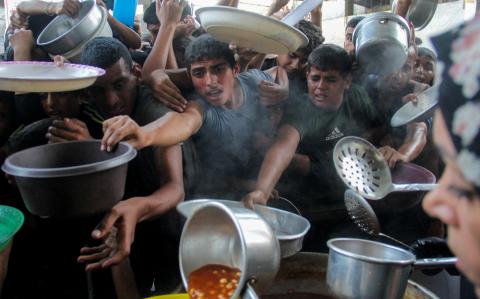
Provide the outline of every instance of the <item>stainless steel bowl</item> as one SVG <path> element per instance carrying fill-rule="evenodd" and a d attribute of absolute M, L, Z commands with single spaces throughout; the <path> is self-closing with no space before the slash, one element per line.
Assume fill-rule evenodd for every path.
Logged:
<path fill-rule="evenodd" d="M 90 39 L 102 24 L 102 11 L 100 7 L 96 5 L 95 0 L 86 0 L 81 2 L 81 7 L 76 17 L 72 18 L 66 15 L 60 15 L 53 19 L 44 29 L 37 38 L 37 45 L 42 46 L 48 53 L 55 55 L 60 55 L 68 52 L 75 48 L 86 40 Z"/>
<path fill-rule="evenodd" d="M 427 26 L 430 22 L 434 15 L 438 5 L 438 0 L 413 0 L 409 8 L 406 16 L 407 20 L 412 22 L 416 30 L 421 30 Z M 396 11 L 397 2 L 399 1 L 395 0 L 392 3 L 392 11 Z"/>
<path fill-rule="evenodd" d="M 240 269 L 241 275 L 237 288 L 231 298 L 241 298 L 244 286 L 250 283 L 259 295 L 268 288 L 273 281 L 280 265 L 280 251 L 278 242 L 268 224 L 253 211 L 242 207 L 228 207 L 221 203 L 209 201 L 196 210 L 187 220 L 183 229 L 180 242 L 179 255 L 181 275 L 184 285 L 187 289 L 188 277 L 191 272 L 203 266 L 210 264 L 219 264 Z"/>
<path fill-rule="evenodd" d="M 106 211 L 115 205 L 123 196 L 128 162 L 136 156 L 136 150 L 126 143 L 120 143 L 115 152 L 109 153 L 100 150 L 100 140 L 90 141 L 80 141 L 43 145 L 23 150 L 8 157 L 2 167 L 3 171 L 15 177 L 15 180 L 27 208 L 31 213 L 43 217 L 49 217 L 68 218 L 89 215 Z"/>
<path fill-rule="evenodd" d="M 310 224 L 308 220 L 303 217 L 284 210 L 268 207 L 261 205 L 255 205 L 255 212 L 264 220 L 269 224 L 280 244 L 280 250 L 283 258 L 291 256 L 300 251 L 302 247 L 304 237 L 310 228 Z M 184 217 L 189 218 L 193 213 L 204 205 L 210 202 L 218 202 L 223 204 L 230 208 L 245 208 L 241 202 L 227 200 L 207 199 L 198 199 L 183 202 L 178 205 L 177 209 Z"/>
<path fill-rule="evenodd" d="M 400 69 L 405 63 L 407 59 L 409 41 L 410 39 L 410 30 L 408 24 L 403 18 L 391 13 L 380 12 L 372 14 L 361 21 L 357 26 L 353 34 L 353 39 L 355 46 L 356 59 L 362 67 L 364 67 L 367 73 L 382 75 L 390 74 Z"/>

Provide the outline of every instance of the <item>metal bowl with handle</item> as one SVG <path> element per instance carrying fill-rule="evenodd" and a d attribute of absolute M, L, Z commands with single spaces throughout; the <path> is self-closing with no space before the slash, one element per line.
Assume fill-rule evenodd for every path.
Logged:
<path fill-rule="evenodd" d="M 310 228 L 310 224 L 307 219 L 299 215 L 279 209 L 261 205 L 255 205 L 255 210 L 253 211 L 269 224 L 280 244 L 281 254 L 283 258 L 291 256 L 300 251 L 302 247 L 304 237 Z M 184 217 L 189 218 L 193 213 L 204 205 L 210 202 L 216 202 L 221 203 L 230 208 L 245 208 L 242 202 L 226 200 L 210 199 L 197 199 L 183 202 L 178 205 L 177 209 Z"/>
<path fill-rule="evenodd" d="M 96 4 L 95 0 L 85 0 L 80 2 L 81 6 L 77 15 L 73 18 L 62 14 L 53 19 L 43 30 L 37 38 L 37 45 L 42 46 L 49 53 L 55 55 L 60 55 L 68 52 L 75 48 L 83 42 L 90 39 L 102 24 L 102 9 Z"/>
<path fill-rule="evenodd" d="M 368 240 L 348 238 L 339 238 L 329 240 L 327 244 L 329 248 L 329 256 L 327 272 L 327 283 L 333 293 L 340 298 L 347 299 L 368 299 L 381 298 L 398 299 L 403 298 L 406 289 L 408 278 L 414 267 L 419 269 L 432 268 L 441 268 L 447 265 L 449 266 L 455 263 L 455 258 L 425 259 L 417 261 L 413 253 L 397 247 L 381 243 Z"/>
<path fill-rule="evenodd" d="M 188 277 L 190 273 L 206 265 L 214 264 L 238 268 L 241 272 L 237 287 L 230 298 L 257 298 L 256 294 L 260 294 L 268 288 L 273 281 L 280 265 L 280 251 L 279 244 L 270 227 L 261 217 L 252 210 L 241 207 L 230 207 L 218 202 L 207 202 L 193 212 L 186 222 L 183 229 L 180 242 L 179 255 L 181 274 L 184 286 L 188 288 Z"/>
<path fill-rule="evenodd" d="M 32 214 L 44 217 L 52 217 L 65 218 L 85 216 L 106 211 L 123 198 L 128 162 L 136 156 L 136 149 L 125 143 L 120 143 L 115 151 L 110 153 L 100 150 L 100 140 L 91 141 L 76 141 L 38 146 L 21 151 L 8 157 L 2 167 L 4 172 L 15 177 L 15 180 L 27 208 Z"/>

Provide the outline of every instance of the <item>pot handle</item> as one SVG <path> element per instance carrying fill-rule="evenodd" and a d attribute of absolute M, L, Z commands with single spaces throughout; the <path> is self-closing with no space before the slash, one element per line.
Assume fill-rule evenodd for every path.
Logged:
<path fill-rule="evenodd" d="M 251 282 L 247 282 L 244 289 L 242 296 L 242 299 L 259 299 L 258 295 L 256 293 L 251 284 Z"/>
<path fill-rule="evenodd" d="M 413 265 L 415 269 L 436 269 L 455 266 L 457 259 L 456 257 L 451 257 L 447 258 L 431 258 L 419 259 L 415 261 Z"/>

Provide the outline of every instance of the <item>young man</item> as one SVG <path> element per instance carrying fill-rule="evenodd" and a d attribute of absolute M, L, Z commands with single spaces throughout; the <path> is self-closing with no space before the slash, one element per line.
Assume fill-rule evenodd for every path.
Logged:
<path fill-rule="evenodd" d="M 82 255 L 77 261 L 87 263 L 87 270 L 110 267 L 123 261 L 131 254 L 132 264 L 142 296 L 149 295 L 147 291 L 151 287 L 154 275 L 161 275 L 155 281 L 165 287 L 170 282 L 174 284 L 179 283 L 175 276 L 176 263 L 172 262 L 176 252 L 178 227 L 171 227 L 173 215 L 164 215 L 183 200 L 182 156 L 180 144 L 169 147 L 149 147 L 139 151 L 137 156 L 129 165 L 125 195 L 127 199 L 120 202 L 111 209 L 91 234 L 94 239 L 106 241 L 99 256 L 92 253 L 92 248 L 82 248 Z M 132 61 L 127 48 L 117 40 L 112 38 L 96 38 L 86 45 L 81 58 L 82 64 L 105 68 L 106 74 L 98 79 L 89 89 L 94 104 L 107 119 L 120 115 L 129 115 L 140 124 L 146 124 L 157 119 L 168 112 L 167 108 L 153 99 L 149 88 L 140 84 L 140 70 Z M 109 247 L 107 242 L 113 235 L 117 245 Z M 161 276 L 162 268 L 169 269 L 170 273 Z M 160 216 L 154 223 L 150 219 Z M 163 255 L 164 261 L 155 258 Z M 149 222 L 138 224 L 149 219 Z M 134 238 L 136 242 L 132 245 Z"/>
<path fill-rule="evenodd" d="M 361 136 L 376 124 L 376 115 L 374 107 L 366 92 L 351 83 L 351 61 L 346 51 L 337 46 L 329 44 L 323 44 L 313 51 L 309 58 L 307 75 L 308 93 L 304 101 L 300 101 L 297 107 L 285 115 L 275 141 L 268 151 L 263 162 L 257 181 L 256 190 L 246 196 L 244 200 L 247 206 L 251 206 L 255 203 L 266 204 L 273 189 L 284 171 L 289 165 L 297 149 L 301 148 L 303 154 L 307 155 L 310 161 L 309 165 L 304 168 L 306 177 L 305 181 L 309 182 L 301 192 L 300 197 L 296 202 L 312 221 L 322 220 L 313 215 L 315 211 L 321 213 L 327 205 L 340 202 L 345 187 L 336 174 L 332 160 L 333 147 L 340 138 L 351 135 Z"/>
<path fill-rule="evenodd" d="M 261 127 L 261 122 L 265 120 L 265 106 L 260 99 L 259 86 L 260 82 L 270 83 L 274 78 L 270 73 L 253 70 L 238 75 L 238 66 L 235 62 L 233 53 L 227 44 L 218 41 L 209 35 L 202 35 L 192 42 L 186 50 L 186 59 L 188 67 L 188 77 L 186 72 L 178 73 L 171 76 L 172 81 L 177 85 L 187 88 L 193 86 L 195 90 L 183 113 L 171 112 L 155 122 L 142 127 L 131 119 L 125 116 L 113 118 L 104 123 L 104 137 L 102 141 L 103 149 L 110 151 L 115 144 L 125 139 L 137 148 L 142 148 L 153 144 L 163 146 L 178 144 L 192 136 L 202 165 L 202 184 L 200 188 L 210 195 L 219 194 L 226 196 L 236 196 L 230 192 L 236 183 L 230 183 L 229 178 L 236 180 L 245 177 L 249 171 L 248 162 L 255 153 L 252 149 L 253 133 Z M 278 67 L 269 71 L 283 79 L 285 88 L 282 96 L 275 100 L 279 101 L 286 97 L 288 93 L 288 80 L 285 72 Z"/>

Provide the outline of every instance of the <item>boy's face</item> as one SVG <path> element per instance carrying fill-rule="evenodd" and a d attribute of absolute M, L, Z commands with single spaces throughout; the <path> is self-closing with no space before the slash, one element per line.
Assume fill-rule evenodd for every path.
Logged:
<path fill-rule="evenodd" d="M 277 65 L 283 67 L 287 72 L 289 74 L 302 71 L 306 67 L 308 55 L 301 51 L 297 51 L 293 53 L 278 55 L 277 58 Z"/>
<path fill-rule="evenodd" d="M 351 76 L 344 76 L 337 70 L 322 71 L 313 66 L 312 66 L 307 75 L 307 82 L 310 101 L 317 107 L 329 111 L 337 111 L 343 102 L 343 95 L 345 91 L 351 84 Z"/>
<path fill-rule="evenodd" d="M 431 85 L 433 82 L 435 71 L 435 62 L 431 57 L 427 56 L 418 56 L 415 64 L 413 78 L 415 81 Z"/>
<path fill-rule="evenodd" d="M 228 63 L 224 58 L 218 58 L 216 59 L 208 59 L 192 63 L 189 71 L 195 91 L 203 98 L 212 105 L 217 106 L 225 106 L 232 100 L 234 88 L 235 77 L 238 73 L 238 66 L 232 69 Z"/>
<path fill-rule="evenodd" d="M 46 114 L 50 117 L 61 117 L 59 118 L 68 117 L 77 117 L 79 113 L 79 107 L 81 99 L 79 94 L 75 92 L 56 92 L 54 93 L 47 93 L 41 101 L 42 106 Z"/>
<path fill-rule="evenodd" d="M 137 85 L 139 82 L 138 74 L 134 73 L 128 66 L 124 59 L 120 58 L 117 62 L 107 69 L 105 74 L 97 79 L 92 87 L 88 89 L 96 105 L 103 114 L 108 118 L 120 115 L 132 115 L 137 93 Z"/>

